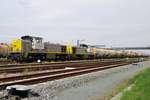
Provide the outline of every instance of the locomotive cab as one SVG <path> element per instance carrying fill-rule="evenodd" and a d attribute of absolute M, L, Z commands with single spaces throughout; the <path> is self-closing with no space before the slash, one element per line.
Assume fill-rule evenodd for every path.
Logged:
<path fill-rule="evenodd" d="M 25 36 L 21 37 L 23 39 L 21 40 L 29 41 L 30 42 L 32 46 L 32 50 L 40 50 L 44 49 L 43 38 L 39 37 Z"/>

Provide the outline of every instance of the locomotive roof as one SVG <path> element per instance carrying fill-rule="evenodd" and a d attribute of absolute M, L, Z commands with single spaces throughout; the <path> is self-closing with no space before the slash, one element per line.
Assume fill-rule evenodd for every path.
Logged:
<path fill-rule="evenodd" d="M 38 37 L 26 35 L 27 36 L 22 36 L 21 39 L 30 39 L 34 38 L 39 39 L 44 39 L 42 37 Z"/>

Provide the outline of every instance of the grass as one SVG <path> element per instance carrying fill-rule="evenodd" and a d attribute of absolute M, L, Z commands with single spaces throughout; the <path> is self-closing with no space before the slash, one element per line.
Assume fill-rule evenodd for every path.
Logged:
<path fill-rule="evenodd" d="M 117 94 L 121 92 L 123 90 L 128 86 L 128 80 L 124 80 L 123 82 L 114 89 L 110 95 L 106 96 L 103 100 L 109 100 Z"/>
<path fill-rule="evenodd" d="M 123 94 L 123 95 L 120 100 L 150 100 L 150 68 L 149 68 L 147 69 L 146 69 L 139 74 L 134 77 L 133 79 L 129 80 L 129 83 L 127 84 L 134 84 L 134 85 L 130 91 L 125 91 Z"/>

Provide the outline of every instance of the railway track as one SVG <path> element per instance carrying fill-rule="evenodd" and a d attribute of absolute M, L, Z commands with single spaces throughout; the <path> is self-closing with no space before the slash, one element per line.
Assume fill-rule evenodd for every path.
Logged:
<path fill-rule="evenodd" d="M 10 67 L 23 66 L 30 66 L 43 65 L 48 65 L 61 64 L 66 64 L 71 63 L 69 64 L 74 63 L 81 63 L 85 62 L 85 63 L 90 61 L 95 62 L 100 61 L 98 60 L 80 60 L 82 61 L 76 60 L 78 61 L 66 61 L 58 62 L 60 61 L 54 62 L 49 62 L 35 63 L 24 63 L 20 64 L 22 63 L 10 64 L 2 64 L 1 63 L 0 68 L 5 67 Z M 101 60 L 104 61 L 109 61 L 107 60 Z"/>
<path fill-rule="evenodd" d="M 28 66 L 18 66 L 14 67 L 16 66 L 10 67 L 5 66 L 7 67 L 0 67 L 0 73 L 6 73 L 4 74 L 9 73 L 17 73 L 21 72 L 19 73 L 24 72 L 38 71 L 47 70 L 62 69 L 63 69 L 67 67 L 74 67 L 74 68 L 78 67 L 87 66 L 91 66 L 97 64 L 99 64 L 101 66 L 117 63 L 124 62 L 122 61 L 99 61 L 95 62 L 88 62 L 84 63 L 86 62 L 82 63 L 81 62 L 79 63 L 74 63 L 60 64 L 51 64 L 53 65 L 49 64 L 51 65 L 44 64 L 46 65 L 41 64 L 43 65 L 34 65 L 30 66 L 32 65 Z"/>
<path fill-rule="evenodd" d="M 24 74 L 19 74 L 14 76 L 2 77 L 0 79 L 0 83 L 1 81 L 0 86 L 1 88 L 11 85 L 19 84 L 26 85 L 39 83 L 53 80 L 69 77 L 79 75 L 88 73 L 102 70 L 113 68 L 129 64 L 133 63 L 132 62 L 120 61 L 116 62 L 104 63 L 103 64 L 97 63 L 96 64 L 84 65 L 84 64 L 77 67 L 77 66 L 72 68 L 74 69 L 55 69 L 51 70 L 47 69 L 47 71 L 43 71 L 39 72 L 40 71 L 34 72 L 32 72 Z"/>
<path fill-rule="evenodd" d="M 69 64 L 82 63 L 95 62 L 99 62 L 97 61 L 101 62 L 105 62 L 116 61 L 123 61 L 126 59 L 98 59 L 96 60 L 79 60 L 75 61 L 77 60 L 73 61 L 69 61 L 57 62 L 52 62 L 38 63 L 29 63 L 19 64 L 21 63 L 15 64 L 0 64 L 0 68 L 1 68 L 5 67 L 3 68 L 10 67 L 15 67 L 20 66 L 18 67 L 23 66 L 30 66 L 43 65 L 48 65 L 61 64 Z"/>

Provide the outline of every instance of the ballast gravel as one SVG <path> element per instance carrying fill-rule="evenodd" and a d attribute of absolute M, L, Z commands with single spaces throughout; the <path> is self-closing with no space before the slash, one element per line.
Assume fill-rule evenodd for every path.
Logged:
<path fill-rule="evenodd" d="M 28 98 L 24 99 L 25 100 L 102 100 L 106 99 L 107 96 L 111 94 L 116 87 L 125 80 L 126 80 L 132 77 L 138 73 L 139 72 L 148 67 L 150 67 L 150 61 L 146 61 L 136 64 L 132 64 L 119 67 L 106 70 L 102 71 L 95 72 L 78 76 L 52 81 L 47 82 L 38 84 L 36 85 L 31 85 L 30 87 L 32 88 L 32 92 L 36 93 L 40 96 L 32 96 Z"/>

